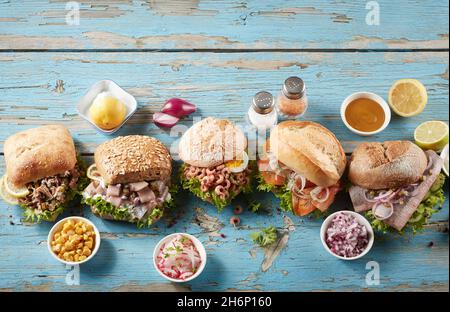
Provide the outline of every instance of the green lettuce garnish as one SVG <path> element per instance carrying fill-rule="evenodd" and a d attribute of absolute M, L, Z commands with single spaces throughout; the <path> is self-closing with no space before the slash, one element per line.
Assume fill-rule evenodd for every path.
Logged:
<path fill-rule="evenodd" d="M 273 226 L 269 226 L 269 227 L 261 229 L 261 231 L 253 233 L 250 235 L 254 243 L 262 247 L 264 247 L 274 244 L 278 236 L 277 231 L 277 229 Z"/>
<path fill-rule="evenodd" d="M 209 202 L 215 206 L 218 210 L 220 212 L 227 206 L 231 203 L 233 199 L 237 197 L 240 193 L 235 193 L 230 191 L 228 198 L 223 200 L 213 191 L 202 192 L 200 188 L 201 188 L 201 181 L 195 178 L 187 179 L 183 173 L 186 166 L 186 164 L 183 164 L 180 169 L 180 179 L 182 188 L 191 192 L 196 196 L 205 201 Z M 250 183 L 242 189 L 242 193 L 246 194 L 251 193 L 252 189 L 251 187 L 252 183 L 252 177 L 250 174 Z"/>
<path fill-rule="evenodd" d="M 425 225 L 427 224 L 432 215 L 438 211 L 438 208 L 442 207 L 445 201 L 444 189 L 445 177 L 441 172 L 438 177 L 421 203 L 405 227 L 400 231 L 398 231 L 382 221 L 375 218 L 371 210 L 365 213 L 366 217 L 371 223 L 374 230 L 383 233 L 387 233 L 389 232 L 403 234 L 407 231 L 411 231 L 415 234 L 424 230 Z"/>
<path fill-rule="evenodd" d="M 292 199 L 292 193 L 291 189 L 286 186 L 288 185 L 280 186 L 276 186 L 269 184 L 266 183 L 264 179 L 260 173 L 258 173 L 257 177 L 258 187 L 257 185 L 257 190 L 265 192 L 273 192 L 276 198 L 280 199 L 280 207 L 282 211 L 287 212 L 293 212 Z"/>

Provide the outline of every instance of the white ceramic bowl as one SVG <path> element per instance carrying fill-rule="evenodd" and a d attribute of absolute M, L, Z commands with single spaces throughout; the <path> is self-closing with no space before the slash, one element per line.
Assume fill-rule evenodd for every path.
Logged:
<path fill-rule="evenodd" d="M 182 283 L 190 281 L 194 279 L 200 275 L 204 269 L 206 265 L 207 257 L 206 251 L 202 243 L 195 237 L 189 234 L 185 233 L 174 233 L 165 237 L 158 242 L 154 249 L 153 256 L 153 262 L 155 270 L 163 277 L 168 280 L 172 282 L 178 283 Z M 184 280 L 176 279 L 167 276 L 160 271 L 157 265 L 157 259 L 161 246 L 175 237 L 177 235 L 182 235 L 188 237 L 194 244 L 200 254 L 201 262 L 200 266 L 196 273 L 190 277 Z"/>
<path fill-rule="evenodd" d="M 389 124 L 391 120 L 391 111 L 389 106 L 384 99 L 376 94 L 369 92 L 358 92 L 353 94 L 352 94 L 345 99 L 342 104 L 340 110 L 341 118 L 344 123 L 349 130 L 359 135 L 364 136 L 368 136 L 373 135 L 379 133 L 385 129 Z M 346 119 L 345 114 L 346 109 L 349 104 L 355 100 L 361 98 L 367 98 L 372 100 L 378 103 L 382 108 L 384 112 L 385 116 L 385 120 L 382 126 L 378 129 L 374 131 L 370 132 L 366 132 L 360 131 L 350 126 Z"/>
<path fill-rule="evenodd" d="M 448 167 L 448 162 L 447 164 L 447 168 L 445 162 L 446 157 L 448 157 L 449 151 L 449 144 L 447 144 L 442 151 L 440 155 L 444 162 L 443 170 L 446 175 L 449 176 Z"/>
<path fill-rule="evenodd" d="M 77 110 L 79 115 L 90 123 L 101 132 L 107 134 L 112 134 L 119 130 L 130 117 L 134 114 L 137 109 L 137 102 L 135 98 L 130 94 L 124 90 L 118 85 L 114 82 L 110 80 L 101 80 L 94 84 L 88 91 L 79 101 L 77 105 Z M 103 92 L 110 92 L 111 94 L 122 102 L 123 102 L 126 107 L 126 115 L 124 121 L 120 125 L 113 129 L 109 130 L 105 130 L 99 127 L 93 122 L 89 116 L 89 109 L 98 94 Z"/>
<path fill-rule="evenodd" d="M 320 237 L 323 245 L 326 250 L 333 256 L 342 260 L 354 260 L 359 259 L 366 255 L 371 249 L 373 245 L 374 241 L 374 232 L 372 227 L 368 220 L 360 214 L 352 211 L 339 211 L 332 214 L 326 218 L 321 227 L 320 233 Z M 342 213 L 353 215 L 359 223 L 367 228 L 367 231 L 369 235 L 369 242 L 365 250 L 359 255 L 355 257 L 349 258 L 344 257 L 334 254 L 330 249 L 326 243 L 325 238 L 326 231 L 328 228 L 332 220 L 336 215 Z"/>
<path fill-rule="evenodd" d="M 95 225 L 89 220 L 85 218 L 76 216 L 72 216 L 63 219 L 56 223 L 51 229 L 48 235 L 47 242 L 48 249 L 51 255 L 58 261 L 67 265 L 77 265 L 88 262 L 90 260 L 95 256 L 99 249 L 101 240 L 99 231 Z M 77 262 L 70 262 L 59 258 L 52 250 L 51 246 L 51 242 L 53 238 L 56 231 L 61 229 L 64 223 L 69 220 L 81 221 L 92 226 L 94 230 L 95 234 L 95 245 L 93 250 L 90 256 L 85 259 L 85 260 Z"/>

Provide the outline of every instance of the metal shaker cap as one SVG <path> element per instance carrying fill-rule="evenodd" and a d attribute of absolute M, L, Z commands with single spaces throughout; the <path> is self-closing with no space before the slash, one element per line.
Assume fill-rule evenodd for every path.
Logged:
<path fill-rule="evenodd" d="M 306 88 L 304 82 L 301 78 L 293 76 L 286 79 L 283 85 L 282 91 L 285 96 L 290 99 L 300 99 L 304 95 Z"/>
<path fill-rule="evenodd" d="M 260 114 L 269 114 L 273 109 L 275 105 L 275 101 L 273 96 L 271 93 L 264 91 L 260 91 L 262 92 L 259 92 L 253 97 L 252 106 L 255 111 Z"/>

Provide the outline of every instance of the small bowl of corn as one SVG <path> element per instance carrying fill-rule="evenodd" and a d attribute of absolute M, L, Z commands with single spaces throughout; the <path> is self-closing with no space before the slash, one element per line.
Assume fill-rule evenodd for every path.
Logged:
<path fill-rule="evenodd" d="M 98 250 L 100 245 L 100 234 L 96 226 L 89 220 L 85 218 L 73 216 L 61 220 L 54 225 L 50 231 L 47 240 L 48 250 L 54 258 L 62 263 L 69 265 L 75 265 L 85 263 L 94 257 Z"/>

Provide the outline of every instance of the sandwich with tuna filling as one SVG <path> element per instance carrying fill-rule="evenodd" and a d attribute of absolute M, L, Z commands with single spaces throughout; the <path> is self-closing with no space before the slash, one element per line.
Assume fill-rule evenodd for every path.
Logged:
<path fill-rule="evenodd" d="M 320 214 L 325 213 L 334 201 L 336 195 L 341 188 L 341 178 L 346 166 L 346 156 L 340 143 L 333 133 L 318 123 L 303 121 L 285 121 L 273 128 L 270 135 L 270 139 L 266 142 L 265 152 L 258 161 L 259 177 L 258 189 L 262 191 L 272 191 L 281 201 L 281 209 L 288 212 L 292 212 L 299 216 L 305 216 L 314 212 Z"/>
<path fill-rule="evenodd" d="M 241 193 L 247 193 L 251 192 L 251 170 L 249 167 L 249 158 L 245 151 L 247 147 L 247 140 L 242 130 L 229 121 L 217 119 L 209 117 L 197 123 L 186 132 L 181 139 L 179 145 L 179 156 L 184 163 L 181 169 L 180 177 L 183 189 L 188 190 L 203 200 L 211 203 L 217 207 L 219 211 L 231 203 L 232 200 Z"/>
<path fill-rule="evenodd" d="M 90 205 L 94 214 L 105 219 L 136 223 L 139 228 L 150 226 L 162 217 L 165 209 L 173 205 L 173 194 L 174 190 L 171 186 L 170 180 L 172 171 L 172 160 L 165 146 L 155 138 L 137 135 L 129 135 L 115 138 L 100 145 L 95 152 L 95 164 L 89 167 L 87 172 L 88 176 L 92 181 L 83 192 L 84 202 Z"/>
<path fill-rule="evenodd" d="M 436 209 L 443 204 L 445 199 L 443 189 L 445 178 L 441 172 L 443 161 L 434 151 L 424 151 L 414 144 L 408 141 L 389 141 L 382 143 L 374 142 L 360 144 L 354 151 L 350 160 L 348 180 L 353 184 L 349 191 L 355 211 L 366 214 L 375 229 L 384 232 L 392 229 L 399 231 L 409 228 L 414 232 L 422 229 Z"/>
<path fill-rule="evenodd" d="M 86 185 L 87 180 L 82 169 L 82 165 L 77 158 L 74 143 L 69 131 L 65 127 L 58 125 L 50 125 L 19 132 L 7 138 L 4 145 L 4 152 L 7 172 L 1 181 L 1 194 L 8 203 L 20 205 L 24 210 L 25 220 L 31 222 L 38 221 L 54 221 L 67 205 Z"/>

